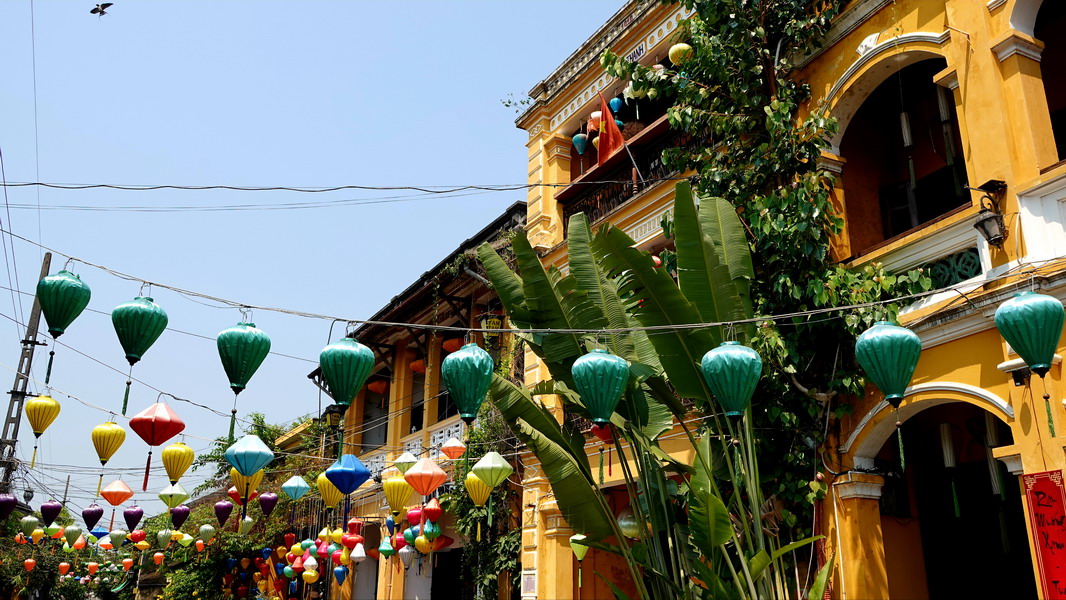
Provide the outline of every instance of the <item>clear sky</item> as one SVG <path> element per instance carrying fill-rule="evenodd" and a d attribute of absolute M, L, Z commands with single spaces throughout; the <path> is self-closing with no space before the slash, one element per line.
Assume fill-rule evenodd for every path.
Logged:
<path fill-rule="evenodd" d="M 0 21 L 0 143 L 8 182 L 277 186 L 510 184 L 526 182 L 525 133 L 514 128 L 515 112 L 500 103 L 510 94 L 521 99 L 623 4 L 623 0 L 452 1 L 117 1 L 101 19 L 88 13 L 95 2 L 39 0 L 26 0 L 6 1 Z M 77 257 L 146 279 L 244 302 L 354 318 L 368 317 L 525 193 L 521 191 L 300 210 L 143 212 L 128 207 L 216 206 L 378 198 L 411 193 L 354 191 L 320 194 L 280 192 L 128 191 L 11 188 L 0 220 L 17 234 Z M 63 412 L 42 438 L 38 468 L 16 486 L 36 490 L 35 506 L 61 491 L 70 473 L 73 512 L 91 502 L 100 470 L 89 435 L 109 415 L 68 398 L 67 393 L 117 413 L 121 406 L 126 363 L 107 315 L 86 311 L 60 340 L 122 374 L 60 345 L 51 382 Z M 318 410 L 318 394 L 307 378 L 328 338 L 330 322 L 257 310 L 253 320 L 273 339 L 273 350 L 305 359 L 270 356 L 239 399 L 240 414 L 260 410 L 273 422 L 288 422 Z M 134 370 L 134 376 L 157 388 L 228 413 L 233 401 L 213 341 L 167 330 Z M 169 314 L 171 327 L 209 337 L 240 320 L 239 312 L 157 288 L 151 293 Z M 131 432 L 110 465 L 105 484 L 121 475 L 149 515 L 164 510 L 155 494 L 167 484 L 156 449 L 150 492 L 139 493 L 147 445 Z M 0 293 L 0 377 L 13 379 L 23 332 L 8 319 L 29 313 L 30 296 Z M 78 263 L 75 268 L 93 291 L 89 309 L 106 312 L 137 295 L 141 286 Z M 170 405 L 187 422 L 187 443 L 198 451 L 227 430 L 228 418 L 173 400 Z M 41 250 L 16 239 L 5 251 L 17 266 L 17 289 L 32 293 L 40 267 Z M 134 382 L 129 414 L 133 415 L 157 400 L 157 392 Z M 28 460 L 34 436 L 23 420 L 19 454 Z M 35 377 L 43 381 L 47 347 L 36 355 Z M 189 473 L 181 482 L 190 492 L 203 477 Z M 116 211 L 72 211 L 69 207 L 127 207 Z M 36 149 L 33 40 L 36 48 Z M 0 271 L 0 285 L 11 287 L 5 269 Z M 64 265 L 56 256 L 52 272 Z"/>

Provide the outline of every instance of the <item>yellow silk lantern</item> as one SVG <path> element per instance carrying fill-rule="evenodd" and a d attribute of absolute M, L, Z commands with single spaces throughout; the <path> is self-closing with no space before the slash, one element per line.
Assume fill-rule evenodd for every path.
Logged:
<path fill-rule="evenodd" d="M 239 495 L 243 498 L 247 492 L 250 498 L 251 492 L 257 490 L 264 476 L 264 471 L 261 469 L 257 471 L 250 477 L 246 477 L 240 474 L 235 468 L 231 468 L 230 472 L 230 476 Z"/>
<path fill-rule="evenodd" d="M 340 528 L 336 528 L 330 535 L 330 539 L 335 543 L 341 543 L 342 538 L 345 532 Z"/>
<path fill-rule="evenodd" d="M 341 499 L 343 495 L 337 487 L 326 477 L 325 473 L 321 473 L 316 480 L 316 484 L 322 497 L 324 505 L 328 508 L 335 507 Z"/>
<path fill-rule="evenodd" d="M 41 539 L 45 536 L 44 530 L 40 528 L 37 528 L 32 531 L 31 536 L 31 540 L 32 538 L 34 544 L 39 543 Z"/>
<path fill-rule="evenodd" d="M 138 541 L 134 544 L 137 549 L 142 551 L 146 550 L 150 547 L 150 543 L 145 540 Z"/>
<path fill-rule="evenodd" d="M 387 502 L 394 517 L 398 516 L 406 507 L 410 500 L 413 489 L 403 476 L 397 476 L 385 480 L 382 484 Z"/>
<path fill-rule="evenodd" d="M 188 446 L 182 442 L 178 442 L 165 447 L 162 452 L 162 460 L 171 484 L 175 484 L 191 465 L 195 457 L 194 451 Z"/>
<path fill-rule="evenodd" d="M 91 438 L 99 459 L 102 466 L 106 466 L 106 464 L 122 445 L 126 437 L 126 431 L 115 422 L 110 421 L 94 427 L 91 433 Z M 101 473 L 98 483 L 97 495 L 99 495 L 102 484 L 103 472 Z"/>
<path fill-rule="evenodd" d="M 493 488 L 486 483 L 476 474 L 472 472 L 468 472 L 464 482 L 469 495 L 474 505 L 479 508 L 484 507 L 488 500 L 492 492 Z M 481 523 L 479 519 L 477 529 L 477 541 L 481 541 Z"/>
<path fill-rule="evenodd" d="M 42 395 L 31 399 L 25 403 L 25 409 L 26 415 L 35 436 L 35 443 L 30 468 L 34 468 L 38 445 L 37 441 L 44 432 L 52 423 L 56 419 L 60 412 L 60 404 L 50 396 Z"/>
<path fill-rule="evenodd" d="M 304 571 L 301 575 L 304 582 L 310 584 L 316 582 L 319 578 L 319 573 L 316 571 Z"/>
<path fill-rule="evenodd" d="M 420 535 L 415 538 L 415 549 L 424 554 L 428 554 L 431 550 L 432 543 L 424 535 Z"/>
<path fill-rule="evenodd" d="M 343 547 L 340 558 L 341 565 L 347 565 L 350 561 L 350 552 L 347 547 Z"/>

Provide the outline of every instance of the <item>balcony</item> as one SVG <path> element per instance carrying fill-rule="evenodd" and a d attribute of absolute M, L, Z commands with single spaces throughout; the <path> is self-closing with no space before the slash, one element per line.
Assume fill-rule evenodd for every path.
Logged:
<path fill-rule="evenodd" d="M 556 194 L 555 198 L 562 206 L 564 238 L 571 215 L 581 212 L 587 216 L 590 223 L 599 221 L 645 190 L 662 183 L 662 179 L 673 176 L 677 173 L 663 163 L 662 154 L 665 149 L 686 145 L 690 138 L 687 134 L 670 129 L 665 115 L 626 141 L 629 151 L 624 148 L 613 155 L 602 165 L 596 166 L 572 181 L 570 185 Z M 637 168 L 643 180 L 637 175 Z"/>

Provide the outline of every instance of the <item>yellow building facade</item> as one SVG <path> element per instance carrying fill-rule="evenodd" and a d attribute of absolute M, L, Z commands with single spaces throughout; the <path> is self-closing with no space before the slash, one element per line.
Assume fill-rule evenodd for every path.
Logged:
<path fill-rule="evenodd" d="M 820 450 L 828 494 L 814 509 L 814 531 L 825 536 L 815 552 L 818 562 L 834 558 L 831 597 L 842 599 L 994 597 L 1055 599 L 1066 594 L 1066 575 L 1058 582 L 1057 567 L 1066 557 L 1032 503 L 1034 475 L 1066 468 L 1066 391 L 1059 359 L 1044 379 L 1029 375 L 1022 361 L 998 334 L 992 318 L 997 307 L 1019 290 L 1032 290 L 1066 299 L 1066 71 L 1066 3 L 1056 0 L 857 0 L 846 5 L 818 53 L 791 57 L 813 92 L 808 109 L 825 105 L 840 123 L 822 163 L 838 176 L 833 198 L 846 226 L 833 243 L 834 258 L 856 268 L 874 261 L 897 273 L 925 269 L 941 291 L 905 306 L 900 321 L 920 336 L 924 350 L 907 396 L 896 412 L 871 385 L 864 398 L 848 400 L 850 411 L 829 423 L 829 439 Z M 643 114 L 626 113 L 624 133 L 633 154 L 597 166 L 594 149 L 578 154 L 572 141 L 604 98 L 619 97 L 625 85 L 600 69 L 598 58 L 606 48 L 649 66 L 663 62 L 685 8 L 648 1 L 628 2 L 552 73 L 529 92 L 533 102 L 517 123 L 528 135 L 528 236 L 546 263 L 566 268 L 566 219 L 577 210 L 624 229 L 644 250 L 664 247 L 659 222 L 671 211 L 673 182 L 644 182 L 669 176 L 655 157 L 677 140 L 665 124 L 662 107 L 648 106 Z M 532 456 L 525 456 L 522 598 L 610 598 L 610 592 L 595 585 L 578 590 L 568 529 Z M 991 245 L 974 226 L 983 207 L 1002 215 L 1007 234 Z M 525 362 L 527 385 L 548 377 L 531 353 Z M 585 564 L 609 576 L 615 565 L 605 558 L 600 566 Z M 619 470 L 604 486 L 621 482 Z"/>

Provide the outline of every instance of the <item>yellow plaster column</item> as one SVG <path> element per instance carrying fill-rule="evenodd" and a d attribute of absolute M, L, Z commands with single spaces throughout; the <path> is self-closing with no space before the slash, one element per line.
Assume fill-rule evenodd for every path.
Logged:
<path fill-rule="evenodd" d="M 829 541 L 834 553 L 836 565 L 833 585 L 838 600 L 856 600 L 889 597 L 889 591 L 880 516 L 879 501 L 884 480 L 881 476 L 854 472 L 842 475 L 832 484 L 832 493 L 826 498 L 828 515 L 833 521 Z"/>
<path fill-rule="evenodd" d="M 423 437 L 422 444 L 423 448 L 430 448 L 430 435 L 429 428 L 436 423 L 438 412 L 438 399 L 435 395 L 438 393 L 440 376 L 440 364 L 442 357 L 442 347 L 443 340 L 441 336 L 434 334 L 428 338 L 428 354 L 426 358 L 426 369 L 423 394 L 424 401 L 423 408 L 423 426 L 422 430 Z"/>
<path fill-rule="evenodd" d="M 548 137 L 549 117 L 543 109 L 535 117 L 528 129 L 529 139 L 527 143 L 527 158 L 528 164 L 527 181 L 531 186 L 527 193 L 527 217 L 526 230 L 531 243 L 535 247 L 552 247 L 555 236 L 554 231 L 557 227 L 556 208 L 553 189 L 536 185 L 544 182 L 544 173 L 545 159 L 544 140 Z"/>
<path fill-rule="evenodd" d="M 524 577 L 534 573 L 537 579 L 536 598 L 556 600 L 575 600 L 577 587 L 576 562 L 569 544 L 569 538 L 574 533 L 561 514 L 552 494 L 549 482 L 541 475 L 540 464 L 527 466 L 526 473 L 537 473 L 532 477 L 528 477 L 524 482 L 523 507 L 523 530 L 521 563 Z M 535 457 L 527 456 L 530 461 L 536 461 Z M 590 572 L 584 575 L 595 577 Z"/>
<path fill-rule="evenodd" d="M 1044 44 L 1033 37 L 1016 30 L 1011 29 L 993 39 L 990 45 L 993 54 L 998 61 L 1003 83 L 1005 105 L 1003 113 L 1014 133 L 1014 155 L 1012 160 L 1016 177 L 1022 182 L 1038 175 L 1041 168 L 1054 164 L 1058 159 L 1040 69 L 1040 57 Z M 997 147 L 993 144 L 985 147 Z"/>
<path fill-rule="evenodd" d="M 357 456 L 363 453 L 362 442 L 362 425 L 364 417 L 364 409 L 366 392 L 364 386 L 356 396 L 352 403 L 345 412 L 343 424 L 345 447 L 351 449 L 346 451 Z"/>
<path fill-rule="evenodd" d="M 846 205 L 843 179 L 846 160 L 842 157 L 824 151 L 818 160 L 819 166 L 831 172 L 835 178 L 834 186 L 830 193 L 830 200 L 836 216 L 844 220 L 841 230 L 838 235 L 834 235 L 830 240 L 830 252 L 834 261 L 842 261 L 851 257 L 852 253 L 847 222 Z"/>

